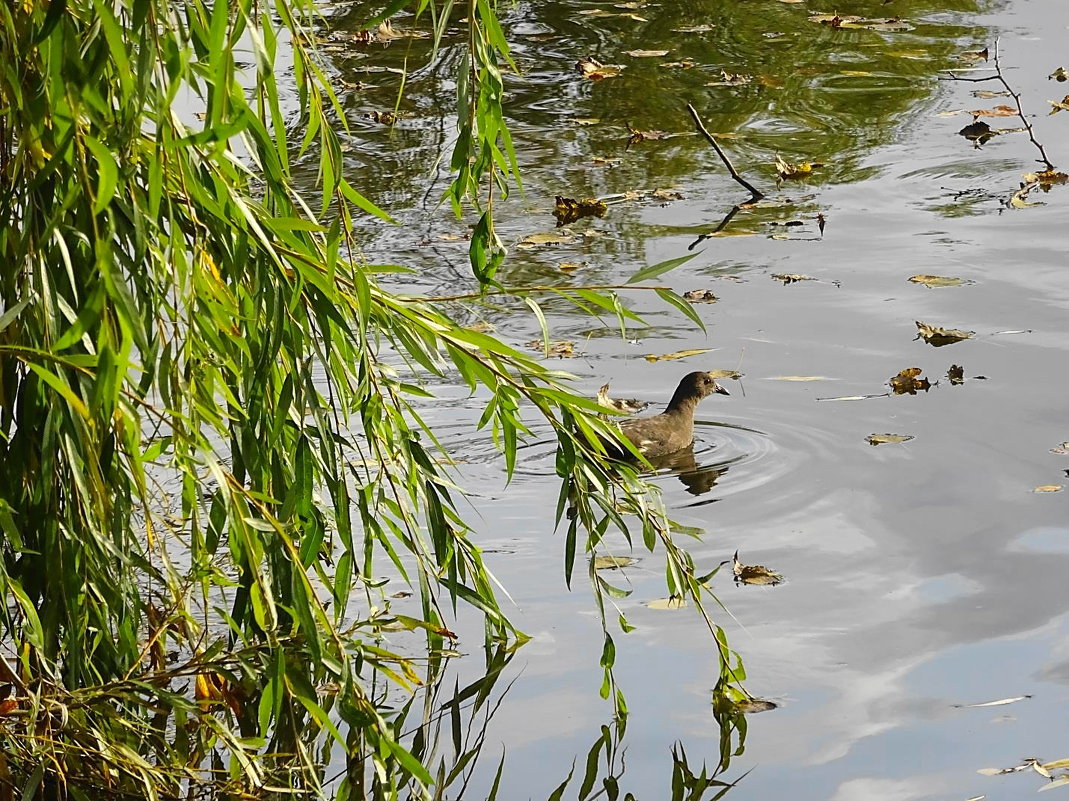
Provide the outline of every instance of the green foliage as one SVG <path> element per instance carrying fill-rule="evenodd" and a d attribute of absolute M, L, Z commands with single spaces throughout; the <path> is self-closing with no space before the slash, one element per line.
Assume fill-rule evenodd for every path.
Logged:
<path fill-rule="evenodd" d="M 565 568 L 569 581 L 578 554 L 594 550 L 610 526 L 629 531 L 617 502 L 632 499 L 646 547 L 666 546 L 672 592 L 702 596 L 688 556 L 674 546 L 657 500 L 631 469 L 606 466 L 600 438 L 614 436 L 593 402 L 572 394 L 562 374 L 484 334 L 463 329 L 431 302 L 389 293 L 354 255 L 353 214 L 368 213 L 389 219 L 342 176 L 338 103 L 308 42 L 315 11 L 311 0 L 167 3 L 160 0 L 55 0 L 0 6 L 0 464 L 0 502 L 3 680 L 14 685 L 17 715 L 0 719 L 0 742 L 7 756 L 0 783 L 25 794 L 43 788 L 121 792 L 177 797 L 190 782 L 212 782 L 230 792 L 259 792 L 269 786 L 316 790 L 331 746 L 345 750 L 350 764 L 340 793 L 363 798 L 456 781 L 420 744 L 402 745 L 406 707 L 389 707 L 377 681 L 409 693 L 436 673 L 382 644 L 384 630 L 418 631 L 430 653 L 446 648 L 448 610 L 462 602 L 484 615 L 488 645 L 522 641 L 499 608 L 490 575 L 455 505 L 459 491 L 443 450 L 419 413 L 420 374 L 450 375 L 491 397 L 479 425 L 488 426 L 510 473 L 531 413 L 549 423 L 558 440 L 559 516 L 566 529 Z M 493 228 L 492 199 L 517 178 L 515 156 L 503 117 L 501 63 L 509 63 L 507 45 L 489 0 L 472 3 L 468 62 L 462 67 L 452 201 L 459 214 L 471 202 L 479 215 L 470 253 L 479 284 L 491 283 L 505 253 Z M 281 38 L 288 40 L 304 129 L 299 141 L 282 108 L 274 68 Z M 381 587 L 390 571 L 419 588 L 421 618 L 394 615 Z M 292 162 L 318 156 L 321 197 L 312 205 L 293 191 Z M 617 298 L 588 290 L 560 291 L 581 308 L 628 317 Z M 605 690 L 622 716 L 626 706 L 611 674 L 615 653 L 606 625 Z M 591 575 L 603 621 L 612 587 Z M 239 69 L 234 53 L 245 49 L 254 57 Z"/>

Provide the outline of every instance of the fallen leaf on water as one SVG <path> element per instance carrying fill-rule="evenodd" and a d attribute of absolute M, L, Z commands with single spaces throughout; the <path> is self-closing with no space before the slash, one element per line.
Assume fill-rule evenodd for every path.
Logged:
<path fill-rule="evenodd" d="M 1042 485 L 1036 487 L 1032 492 L 1041 493 L 1049 493 L 1058 492 L 1065 488 L 1061 485 Z"/>
<path fill-rule="evenodd" d="M 743 565 L 738 558 L 738 550 L 733 557 L 733 571 L 736 582 L 757 585 L 777 585 L 783 581 L 783 576 L 761 565 Z"/>
<path fill-rule="evenodd" d="M 683 293 L 682 298 L 691 303 L 714 303 L 720 299 L 710 290 L 706 289 L 689 290 Z"/>
<path fill-rule="evenodd" d="M 542 233 L 530 235 L 521 240 L 518 246 L 523 247 L 532 247 L 542 245 L 549 245 L 568 244 L 574 239 L 570 234 L 562 232 L 563 233 Z"/>
<path fill-rule="evenodd" d="M 599 388 L 597 395 L 597 401 L 600 406 L 620 412 L 631 414 L 641 411 L 649 406 L 649 402 L 633 398 L 629 399 L 623 399 L 613 398 L 609 396 L 609 384 L 607 383 Z"/>
<path fill-rule="evenodd" d="M 365 114 L 365 117 L 383 125 L 393 125 L 397 119 L 396 115 L 389 111 L 377 111 L 373 110 Z"/>
<path fill-rule="evenodd" d="M 596 125 L 602 121 L 598 118 L 576 118 L 572 120 L 576 125 L 583 126 L 589 126 Z"/>
<path fill-rule="evenodd" d="M 736 86 L 750 84 L 753 80 L 753 76 L 747 74 L 731 73 L 721 70 L 721 78 L 719 81 L 707 82 L 705 86 Z"/>
<path fill-rule="evenodd" d="M 767 700 L 754 698 L 738 700 L 735 705 L 736 709 L 745 714 L 754 714 L 766 711 L 770 711 L 779 708 L 777 704 Z M 793 2 L 801 0 L 781 0 L 781 2 Z"/>
<path fill-rule="evenodd" d="M 964 285 L 972 282 L 960 278 L 923 274 L 911 276 L 908 281 L 930 287 L 947 287 Z"/>
<path fill-rule="evenodd" d="M 966 61 L 987 61 L 989 57 L 989 49 L 985 47 L 984 49 L 980 50 L 962 52 L 959 56 L 960 59 Z"/>
<path fill-rule="evenodd" d="M 1031 766 L 1028 764 L 1024 764 L 1008 768 L 1001 769 L 989 768 L 979 769 L 977 772 L 982 775 L 992 776 L 997 775 L 1003 775 L 1017 772 L 1029 769 Z"/>
<path fill-rule="evenodd" d="M 618 76 L 624 68 L 622 65 L 605 65 L 591 58 L 587 58 L 578 60 L 575 65 L 577 69 L 584 78 L 595 81 L 599 81 L 608 78 Z"/>
<path fill-rule="evenodd" d="M 940 347 L 960 341 L 971 338 L 975 332 L 956 329 L 949 329 L 930 325 L 919 321 L 915 321 L 918 331 L 917 338 L 921 338 L 929 344 L 935 347 Z"/>
<path fill-rule="evenodd" d="M 647 604 L 647 608 L 658 610 L 672 610 L 684 608 L 687 604 L 685 599 L 675 597 L 653 600 Z"/>
<path fill-rule="evenodd" d="M 594 166 L 606 166 L 611 168 L 619 165 L 623 162 L 622 158 L 593 157 L 590 163 Z"/>
<path fill-rule="evenodd" d="M 575 358 L 575 354 L 574 349 L 575 345 L 574 341 L 563 340 L 563 341 L 550 342 L 547 346 L 541 339 L 528 342 L 525 345 L 531 349 L 543 351 L 546 356 L 556 356 L 559 358 Z"/>
<path fill-rule="evenodd" d="M 692 69 L 697 63 L 690 59 L 684 59 L 680 61 L 664 62 L 659 65 L 661 68 L 674 69 Z"/>
<path fill-rule="evenodd" d="M 902 443 L 914 439 L 914 435 L 909 435 L 885 433 L 883 434 L 872 434 L 866 437 L 866 441 L 872 446 L 876 446 L 880 444 L 897 443 Z"/>
<path fill-rule="evenodd" d="M 774 274 L 770 277 L 775 280 L 780 281 L 785 285 L 788 285 L 792 283 L 804 281 L 812 281 L 817 279 L 810 276 L 802 274 Z"/>
<path fill-rule="evenodd" d="M 734 380 L 740 380 L 743 376 L 743 374 L 736 370 L 722 369 L 716 369 L 718 370 L 707 371 L 707 374 L 714 379 L 724 378 Z"/>
<path fill-rule="evenodd" d="M 1054 761 L 1043 763 L 1043 767 L 1049 770 L 1069 768 L 1069 759 L 1060 759 Z"/>
<path fill-rule="evenodd" d="M 709 352 L 714 349 L 708 348 L 700 349 L 689 349 L 661 355 L 648 354 L 643 357 L 648 361 L 653 362 L 669 360 L 676 360 Z"/>
<path fill-rule="evenodd" d="M 627 55 L 637 58 L 659 57 L 667 55 L 668 50 L 646 50 L 636 49 L 638 50 L 625 51 Z"/>
<path fill-rule="evenodd" d="M 991 138 L 997 135 L 997 132 L 992 130 L 991 127 L 982 121 L 976 121 L 961 129 L 958 133 L 965 138 L 982 144 Z"/>
<path fill-rule="evenodd" d="M 1050 116 L 1063 110 L 1069 110 L 1069 95 L 1066 95 L 1062 101 L 1055 101 L 1051 100 L 1047 102 L 1053 107 L 1049 113 Z"/>
<path fill-rule="evenodd" d="M 1001 706 L 1015 703 L 1032 698 L 1032 694 L 1025 694 L 1025 695 L 1001 699 L 993 701 L 972 704 L 954 705 L 955 708 L 979 708 Z"/>
<path fill-rule="evenodd" d="M 807 162 L 791 163 L 784 160 L 777 153 L 776 160 L 776 169 L 781 178 L 788 179 L 802 178 L 811 174 L 813 170 L 825 166 L 821 163 L 813 163 Z"/>
<path fill-rule="evenodd" d="M 617 569 L 629 566 L 637 562 L 633 557 L 625 556 L 601 555 L 603 556 L 596 556 L 593 561 L 593 566 L 595 570 L 608 569 Z"/>
<path fill-rule="evenodd" d="M 927 392 L 931 385 L 927 378 L 919 378 L 923 370 L 920 368 L 912 367 L 904 369 L 890 379 L 888 383 L 895 395 L 907 394 L 914 395 L 919 391 Z"/>
<path fill-rule="evenodd" d="M 630 124 L 627 127 L 630 134 L 626 148 L 643 141 L 654 141 L 672 138 L 680 136 L 681 134 L 658 130 L 640 130 L 631 128 Z"/>
<path fill-rule="evenodd" d="M 960 385 L 964 383 L 963 367 L 958 365 L 953 365 L 948 369 L 947 376 L 951 385 Z"/>
<path fill-rule="evenodd" d="M 1005 104 L 1001 104 L 989 109 L 980 109 L 967 112 L 971 114 L 975 117 L 997 117 L 1014 116 L 1018 114 L 1018 110 L 1014 107 Z"/>
<path fill-rule="evenodd" d="M 1069 455 L 1069 441 L 1065 442 L 1062 442 L 1058 447 L 1049 449 L 1051 453 L 1062 455 Z"/>
<path fill-rule="evenodd" d="M 1062 82 L 1069 80 L 1069 75 L 1063 67 L 1059 67 L 1048 76 L 1048 80 L 1053 79 Z"/>
<path fill-rule="evenodd" d="M 709 24 L 694 25 L 696 26 L 681 27 L 673 29 L 673 32 L 686 33 L 699 33 L 714 30 L 714 26 Z"/>
<path fill-rule="evenodd" d="M 487 333 L 495 331 L 495 327 L 490 323 L 486 321 L 478 321 L 466 327 L 467 330 L 479 333 Z"/>
<path fill-rule="evenodd" d="M 558 265 L 558 269 L 563 272 L 568 273 L 578 270 L 580 267 L 585 266 L 586 262 L 572 263 L 574 262 L 562 262 Z"/>
<path fill-rule="evenodd" d="M 574 199 L 556 195 L 553 215 L 558 221 L 558 225 L 565 225 L 587 216 L 603 217 L 608 209 L 607 205 L 602 201 L 594 199 Z"/>
<path fill-rule="evenodd" d="M 1063 184 L 1069 182 L 1069 174 L 1053 170 L 1049 170 L 1036 173 L 1027 173 L 1022 176 L 1022 181 L 1026 184 L 1035 184 L 1045 191 L 1052 186 Z"/>

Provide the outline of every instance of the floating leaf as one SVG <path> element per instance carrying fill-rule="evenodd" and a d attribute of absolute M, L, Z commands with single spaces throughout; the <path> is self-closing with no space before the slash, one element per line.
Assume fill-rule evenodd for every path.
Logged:
<path fill-rule="evenodd" d="M 594 570 L 613 569 L 617 569 L 629 566 L 635 563 L 637 560 L 631 557 L 627 556 L 602 555 L 594 557 L 593 564 Z"/>
<path fill-rule="evenodd" d="M 1069 455 L 1069 441 L 1065 442 L 1062 442 L 1058 447 L 1049 449 L 1051 453 L 1062 455 Z"/>
<path fill-rule="evenodd" d="M 1049 790 L 1069 784 L 1069 776 L 1061 776 L 1039 788 L 1038 792 Z"/>
<path fill-rule="evenodd" d="M 810 276 L 802 274 L 782 274 L 771 274 L 771 278 L 775 280 L 780 281 L 785 285 L 788 285 L 792 283 L 804 281 L 812 281 L 817 279 Z"/>
<path fill-rule="evenodd" d="M 806 162 L 792 163 L 786 161 L 777 154 L 776 159 L 776 169 L 781 178 L 788 179 L 802 178 L 811 174 L 813 170 L 824 166 L 823 164 Z"/>
<path fill-rule="evenodd" d="M 958 365 L 953 365 L 948 369 L 947 376 L 951 385 L 960 385 L 964 383 L 963 367 Z"/>
<path fill-rule="evenodd" d="M 568 273 L 573 272 L 586 265 L 586 262 L 581 262 L 577 263 L 571 262 L 562 262 L 558 265 L 558 269 L 562 272 Z"/>
<path fill-rule="evenodd" d="M 738 558 L 738 550 L 733 557 L 733 571 L 736 582 L 757 585 L 777 585 L 783 581 L 783 576 L 761 565 L 743 565 Z"/>
<path fill-rule="evenodd" d="M 956 329 L 949 329 L 933 326 L 919 321 L 915 321 L 918 331 L 918 338 L 922 338 L 929 344 L 935 347 L 940 347 L 960 341 L 971 338 L 975 332 Z"/>
<path fill-rule="evenodd" d="M 582 199 L 578 200 L 561 196 L 556 196 L 553 214 L 558 221 L 558 225 L 565 225 L 587 216 L 603 217 L 609 208 L 602 200 L 592 199 Z"/>
<path fill-rule="evenodd" d="M 733 380 L 740 380 L 743 376 L 743 374 L 735 370 L 722 369 L 719 369 L 706 372 L 713 379 L 725 378 Z"/>
<path fill-rule="evenodd" d="M 1032 694 L 1025 694 L 1025 695 L 1001 699 L 993 701 L 972 704 L 952 705 L 956 708 L 981 708 L 1007 705 L 1032 698 Z"/>
<path fill-rule="evenodd" d="M 980 109 L 967 112 L 971 114 L 975 117 L 999 117 L 1014 116 L 1018 114 L 1018 110 L 1014 107 L 1005 104 L 1001 104 L 989 109 Z"/>
<path fill-rule="evenodd" d="M 1060 82 L 1064 82 L 1069 79 L 1069 75 L 1067 75 L 1066 70 L 1062 67 L 1058 67 L 1055 71 L 1048 76 L 1048 80 L 1052 79 L 1056 80 Z"/>
<path fill-rule="evenodd" d="M 894 376 L 888 382 L 895 395 L 907 394 L 914 395 L 919 391 L 927 392 L 931 385 L 927 378 L 919 378 L 923 370 L 920 368 L 913 367 L 904 369 Z"/>
<path fill-rule="evenodd" d="M 998 131 L 993 131 L 990 126 L 982 121 L 976 121 L 961 129 L 958 133 L 965 138 L 982 144 L 997 135 Z"/>
<path fill-rule="evenodd" d="M 866 441 L 871 445 L 875 446 L 880 444 L 897 443 L 902 443 L 914 439 L 914 435 L 909 435 L 885 433 L 883 434 L 872 434 L 866 437 Z"/>
<path fill-rule="evenodd" d="M 567 244 L 574 241 L 574 237 L 567 233 L 543 233 L 533 234 L 526 237 L 518 243 L 518 247 L 531 247 L 545 245 L 552 245 Z"/>
<path fill-rule="evenodd" d="M 541 339 L 527 342 L 526 346 L 535 350 L 540 350 L 544 352 L 546 356 L 556 356 L 559 358 L 574 358 L 576 355 L 574 351 L 575 342 L 566 340 L 551 342 L 547 345 Z"/>
<path fill-rule="evenodd" d="M 684 59 L 680 61 L 665 62 L 658 65 L 663 68 L 676 69 L 692 69 L 697 63 L 690 59 Z"/>
<path fill-rule="evenodd" d="M 608 78 L 618 76 L 624 68 L 622 65 L 605 65 L 591 58 L 587 58 L 578 60 L 575 65 L 577 69 L 584 78 L 595 81 L 599 81 Z"/>
<path fill-rule="evenodd" d="M 576 125 L 583 126 L 590 126 L 595 125 L 601 122 L 600 118 L 576 118 L 572 120 Z"/>
<path fill-rule="evenodd" d="M 712 351 L 714 349 L 708 348 L 700 349 L 689 349 L 661 355 L 648 354 L 643 357 L 648 361 L 652 362 L 683 359 L 692 356 L 698 355 Z"/>
<path fill-rule="evenodd" d="M 374 110 L 365 114 L 365 118 L 370 119 L 375 122 L 385 125 L 392 126 L 397 120 L 396 115 L 390 111 L 375 111 Z"/>
<path fill-rule="evenodd" d="M 736 86 L 750 84 L 753 80 L 753 76 L 747 74 L 731 73 L 721 70 L 721 78 L 719 81 L 707 82 L 705 86 Z"/>
<path fill-rule="evenodd" d="M 693 303 L 712 303 L 716 302 L 720 299 L 709 289 L 698 289 L 688 291 L 683 293 L 682 298 L 688 302 Z"/>
<path fill-rule="evenodd" d="M 701 24 L 693 26 L 681 27 L 673 29 L 673 32 L 684 33 L 695 33 L 708 32 L 714 30 L 714 26 L 709 24 Z"/>
<path fill-rule="evenodd" d="M 597 401 L 600 406 L 620 412 L 631 414 L 642 410 L 649 406 L 649 402 L 636 399 L 620 399 L 612 398 L 608 395 L 609 387 L 608 383 L 599 388 L 597 395 Z"/>
<path fill-rule="evenodd" d="M 745 714 L 754 714 L 766 711 L 770 711 L 779 707 L 776 703 L 764 699 L 752 698 L 746 698 L 735 703 L 736 709 Z M 787 2 L 791 0 L 780 0 L 783 2 Z"/>
<path fill-rule="evenodd" d="M 627 55 L 637 58 L 661 57 L 667 55 L 669 51 L 667 50 L 640 50 L 625 51 Z"/>
<path fill-rule="evenodd" d="M 908 280 L 911 282 L 924 285 L 928 287 L 943 287 L 958 286 L 973 283 L 965 279 L 958 278 L 924 274 L 911 276 Z"/>
<path fill-rule="evenodd" d="M 649 602 L 646 606 L 651 609 L 660 610 L 672 610 L 684 608 L 687 604 L 685 599 L 677 597 L 670 597 Z"/>
<path fill-rule="evenodd" d="M 1058 492 L 1065 488 L 1061 485 L 1042 485 L 1036 487 L 1032 492 L 1041 493 L 1049 493 Z"/>
<path fill-rule="evenodd" d="M 1066 95 L 1062 101 L 1055 101 L 1051 100 L 1047 102 L 1053 107 L 1049 113 L 1050 116 L 1063 110 L 1069 110 L 1069 95 Z"/>

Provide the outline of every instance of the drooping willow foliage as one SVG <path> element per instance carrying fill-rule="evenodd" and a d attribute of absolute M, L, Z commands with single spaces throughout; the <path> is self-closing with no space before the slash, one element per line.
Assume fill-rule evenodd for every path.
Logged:
<path fill-rule="evenodd" d="M 463 603 L 484 615 L 488 648 L 519 637 L 498 607 L 492 582 L 455 504 L 457 488 L 412 400 L 427 396 L 418 375 L 447 373 L 492 397 L 484 416 L 511 474 L 526 418 L 542 417 L 558 435 L 566 572 L 613 527 L 626 528 L 615 501 L 630 495 L 647 545 L 665 544 L 671 592 L 698 598 L 705 587 L 635 473 L 605 466 L 596 434 L 610 432 L 594 404 L 570 392 L 559 374 L 492 337 L 460 327 L 432 303 L 384 291 L 353 238 L 353 214 L 385 216 L 343 176 L 337 131 L 343 117 L 310 43 L 315 11 L 312 1 L 16 0 L 0 4 L 0 466 L 0 680 L 12 689 L 0 703 L 0 786 L 61 797 L 178 796 L 205 781 L 230 793 L 317 788 L 332 754 L 345 765 L 337 797 L 386 797 L 407 784 L 422 795 L 441 783 L 371 686 L 371 675 L 408 694 L 432 671 L 385 649 L 375 635 L 386 625 L 420 631 L 431 651 L 447 645 L 450 609 Z M 501 105 L 505 42 L 489 0 L 474 0 L 465 11 L 470 34 L 456 149 L 454 203 L 477 219 L 471 252 L 475 278 L 488 285 L 504 253 L 493 232 L 491 192 L 507 190 L 514 164 Z M 421 616 L 403 618 L 378 601 L 383 569 L 408 579 L 421 598 Z M 297 158 L 319 157 L 320 197 L 303 199 L 294 191 L 290 164 Z M 585 291 L 571 298 L 593 309 L 627 315 L 616 298 Z M 622 713 L 624 700 L 612 683 L 612 640 L 606 627 L 605 693 Z M 300 120 L 287 118 L 280 106 L 279 80 L 298 90 Z M 710 622 L 726 680 L 741 678 L 719 629 Z M 289 49 L 293 74 L 275 74 L 276 54 Z M 599 608 L 612 590 L 591 572 Z M 234 52 L 253 55 L 239 70 Z"/>

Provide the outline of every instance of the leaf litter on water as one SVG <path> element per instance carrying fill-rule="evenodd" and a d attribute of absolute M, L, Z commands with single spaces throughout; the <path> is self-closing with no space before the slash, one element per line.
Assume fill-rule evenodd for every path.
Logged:
<path fill-rule="evenodd" d="M 950 277 L 926 274 L 920 274 L 909 277 L 908 281 L 926 286 L 931 288 L 938 287 L 944 287 L 959 286 L 974 283 L 971 281 L 955 277 Z"/>
<path fill-rule="evenodd" d="M 1008 705 L 1033 698 L 1031 694 L 1026 694 L 1020 696 L 1005 698 L 992 701 L 970 704 L 954 704 L 952 708 L 982 708 Z"/>
<path fill-rule="evenodd" d="M 881 444 L 902 443 L 915 439 L 913 435 L 885 433 L 883 434 L 872 434 L 865 438 L 867 442 L 874 447 Z"/>
<path fill-rule="evenodd" d="M 685 599 L 676 597 L 669 597 L 671 598 L 657 599 L 646 604 L 647 608 L 658 610 L 673 610 L 685 608 L 687 604 Z"/>
<path fill-rule="evenodd" d="M 774 586 L 783 582 L 782 574 L 777 573 L 762 565 L 745 565 L 738 559 L 738 550 L 733 557 L 732 564 L 735 582 L 754 585 L 765 585 Z"/>
<path fill-rule="evenodd" d="M 634 558 L 629 556 L 600 555 L 593 558 L 593 566 L 595 570 L 612 569 L 618 569 L 632 565 L 638 561 Z"/>
<path fill-rule="evenodd" d="M 650 362 L 664 361 L 681 359 L 713 351 L 713 348 L 700 348 L 698 349 L 688 349 L 666 354 L 657 355 L 653 354 L 647 354 L 643 357 Z"/>
<path fill-rule="evenodd" d="M 973 337 L 975 332 L 934 326 L 919 321 L 915 321 L 918 331 L 917 337 L 922 339 L 934 347 L 940 347 Z"/>

